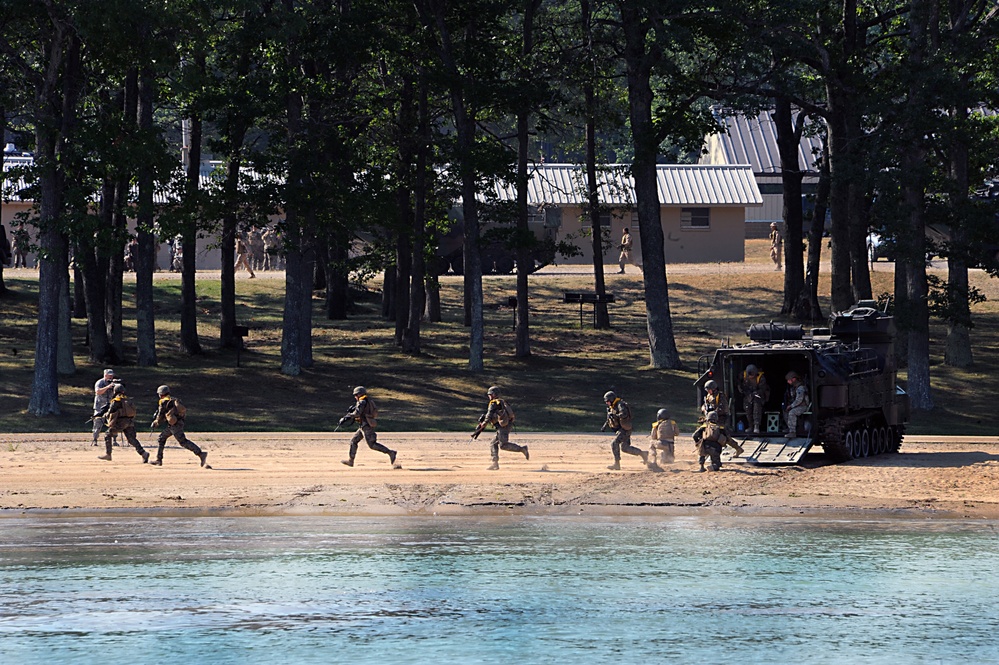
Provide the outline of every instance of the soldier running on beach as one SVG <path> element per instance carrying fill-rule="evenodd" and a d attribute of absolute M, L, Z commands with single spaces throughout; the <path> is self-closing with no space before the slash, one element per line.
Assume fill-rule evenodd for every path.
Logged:
<path fill-rule="evenodd" d="M 699 458 L 699 467 L 698 472 L 705 472 L 705 458 L 710 458 L 711 462 L 710 471 L 719 471 L 722 466 L 720 456 L 723 446 L 729 443 L 732 439 L 720 424 L 717 411 L 712 411 L 707 415 L 706 420 L 694 433 L 692 437 L 695 443 Z"/>
<path fill-rule="evenodd" d="M 161 467 L 166 442 L 170 436 L 174 437 L 182 447 L 194 453 L 200 460 L 200 466 L 207 468 L 212 468 L 206 464 L 208 453 L 200 449 L 196 444 L 186 437 L 184 430 L 187 409 L 179 400 L 171 396 L 169 386 L 162 385 L 157 388 L 158 402 L 158 408 L 151 427 L 165 426 L 158 439 L 158 448 L 157 457 L 151 464 Z"/>
<path fill-rule="evenodd" d="M 358 429 L 351 439 L 348 459 L 342 460 L 342 464 L 353 468 L 359 443 L 363 437 L 370 449 L 387 454 L 391 465 L 395 468 L 400 468 L 396 463 L 397 452 L 388 448 L 377 442 L 377 434 L 375 430 L 378 412 L 374 400 L 369 397 L 364 386 L 358 386 L 353 389 L 353 395 L 355 402 L 340 421 L 338 427 L 354 421 L 358 425 Z"/>
<path fill-rule="evenodd" d="M 490 447 L 492 463 L 486 470 L 499 470 L 499 450 L 522 453 L 526 460 L 530 459 L 528 446 L 515 444 L 509 441 L 509 437 L 515 418 L 513 411 L 505 400 L 501 399 L 498 386 L 492 386 L 487 391 L 488 404 L 486 413 L 479 418 L 479 424 L 472 435 L 472 439 L 477 439 L 486 426 L 491 425 L 495 426 L 495 435 Z"/>
<path fill-rule="evenodd" d="M 649 468 L 655 468 L 659 466 L 659 461 L 663 464 L 672 464 L 675 458 L 675 439 L 679 434 L 679 429 L 676 421 L 671 419 L 668 409 L 662 408 L 657 413 L 657 421 L 653 423 L 650 435 Z"/>
<path fill-rule="evenodd" d="M 125 388 L 121 382 L 111 383 L 111 398 L 105 420 L 108 430 L 105 436 L 105 442 L 106 454 L 97 458 L 106 461 L 112 461 L 112 442 L 115 435 L 121 432 L 142 458 L 144 464 L 149 461 L 149 454 L 142 446 L 138 440 L 134 424 L 136 410 L 132 400 L 125 395 Z"/>
<path fill-rule="evenodd" d="M 621 453 L 623 452 L 641 457 L 644 464 L 648 466 L 648 454 L 644 451 L 631 445 L 631 434 L 633 427 L 631 410 L 629 405 L 612 391 L 604 393 L 604 401 L 607 407 L 606 420 L 600 431 L 605 431 L 609 428 L 617 433 L 612 443 L 612 452 L 614 456 L 614 463 L 608 466 L 608 470 L 620 470 Z"/>

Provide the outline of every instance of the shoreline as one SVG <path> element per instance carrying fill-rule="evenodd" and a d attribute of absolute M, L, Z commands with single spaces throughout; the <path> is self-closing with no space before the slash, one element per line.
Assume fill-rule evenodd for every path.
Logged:
<path fill-rule="evenodd" d="M 624 456 L 621 471 L 608 471 L 610 437 L 598 434 L 515 433 L 513 441 L 530 444 L 530 461 L 516 453 L 500 452 L 500 471 L 487 471 L 489 448 L 487 439 L 466 445 L 467 433 L 384 433 L 378 438 L 398 452 L 402 469 L 391 469 L 386 457 L 361 445 L 354 468 L 341 465 L 351 433 L 188 433 L 208 454 L 209 469 L 200 469 L 198 458 L 170 441 L 161 467 L 145 466 L 130 446 L 114 449 L 112 463 L 97 460 L 104 448 L 91 446 L 89 434 L 0 434 L 0 476 L 0 518 L 183 517 L 353 516 L 358 517 L 606 517 L 719 516 L 849 520 L 890 519 L 999 521 L 999 437 L 906 437 L 900 453 L 831 464 L 821 452 L 809 453 L 800 465 L 770 467 L 728 462 L 719 473 L 696 473 L 696 456 L 688 436 L 677 441 L 675 463 L 657 472 L 646 469 L 637 457 Z M 645 441 L 636 437 L 635 444 L 644 449 Z M 139 435 L 147 449 L 149 437 Z"/>

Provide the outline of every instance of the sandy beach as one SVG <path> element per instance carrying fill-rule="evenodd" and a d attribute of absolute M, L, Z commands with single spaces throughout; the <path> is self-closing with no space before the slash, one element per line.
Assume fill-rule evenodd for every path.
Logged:
<path fill-rule="evenodd" d="M 383 433 L 379 439 L 399 452 L 399 470 L 390 467 L 386 456 L 362 446 L 353 469 L 343 465 L 351 433 L 189 433 L 209 454 L 210 469 L 200 468 L 197 456 L 169 442 L 162 467 L 147 466 L 130 446 L 115 448 L 112 462 L 97 460 L 103 447 L 92 447 L 86 435 L 0 434 L 0 516 L 32 514 L 222 514 L 245 515 L 288 514 L 374 515 L 561 514 L 728 514 L 971 519 L 999 519 L 999 438 L 945 437 L 906 437 L 901 453 L 831 465 L 821 452 L 808 454 L 802 465 L 775 467 L 728 464 L 718 473 L 696 473 L 696 455 L 688 437 L 677 444 L 677 461 L 660 472 L 646 470 L 638 457 L 624 456 L 621 472 L 608 471 L 610 436 L 595 434 L 516 433 L 512 440 L 529 445 L 531 458 L 501 451 L 500 471 L 489 471 L 488 437 L 469 443 L 467 433 Z M 152 434 L 143 431 L 139 436 L 144 446 L 155 446 Z"/>

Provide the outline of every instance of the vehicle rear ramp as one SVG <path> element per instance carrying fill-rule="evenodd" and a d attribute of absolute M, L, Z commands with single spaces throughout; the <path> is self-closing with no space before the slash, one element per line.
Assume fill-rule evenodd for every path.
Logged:
<path fill-rule="evenodd" d="M 791 438 L 780 436 L 749 438 L 741 440 L 740 444 L 744 449 L 743 454 L 737 457 L 733 456 L 734 450 L 727 446 L 723 449 L 722 458 L 723 463 L 736 463 L 741 462 L 760 465 L 790 465 L 797 464 L 815 443 L 811 437 L 797 437 Z"/>

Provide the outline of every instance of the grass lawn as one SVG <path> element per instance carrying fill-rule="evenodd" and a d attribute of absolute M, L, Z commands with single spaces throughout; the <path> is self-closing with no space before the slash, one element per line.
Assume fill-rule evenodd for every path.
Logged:
<path fill-rule="evenodd" d="M 525 431 L 595 431 L 603 421 L 602 393 L 617 390 L 636 410 L 638 432 L 647 428 L 659 408 L 669 406 L 686 432 L 695 424 L 694 382 L 698 358 L 725 342 L 742 343 L 749 323 L 778 320 L 784 273 L 769 271 L 768 240 L 749 240 L 746 264 L 671 266 L 669 285 L 675 337 L 686 370 L 650 369 L 642 282 L 637 270 L 607 276 L 608 290 L 615 294 L 609 331 L 594 331 L 590 325 L 588 305 L 580 328 L 578 306 L 561 303 L 563 290 L 593 290 L 592 274 L 557 267 L 531 277 L 531 358 L 514 358 L 513 312 L 505 303 L 515 292 L 515 276 L 485 276 L 485 372 L 476 375 L 467 371 L 468 334 L 461 322 L 461 277 L 442 277 L 443 323 L 423 326 L 423 355 L 414 358 L 400 352 L 394 343 L 394 325 L 381 319 L 376 278 L 347 321 L 326 321 L 320 298 L 314 300 L 314 366 L 296 378 L 280 375 L 280 331 L 284 279 L 248 279 L 240 272 L 237 283 L 237 320 L 251 329 L 237 369 L 235 352 L 218 351 L 219 279 L 208 277 L 199 280 L 199 331 L 206 354 L 189 358 L 178 351 L 180 280 L 156 279 L 158 367 L 116 366 L 138 408 L 140 426 L 152 418 L 156 386 L 166 382 L 188 406 L 190 431 L 330 431 L 352 400 L 351 388 L 363 383 L 380 406 L 379 428 L 385 431 L 471 431 L 486 402 L 485 388 L 498 384 L 516 411 L 518 428 Z M 0 432 L 88 431 L 94 385 L 103 367 L 87 362 L 84 320 L 73 320 L 77 373 L 61 378 L 61 416 L 39 418 L 25 414 L 33 375 L 37 280 L 34 271 L 5 272 L 11 296 L 0 300 Z M 972 331 L 976 364 L 971 370 L 957 370 L 942 364 L 945 327 L 934 324 L 932 372 L 936 409 L 915 415 L 908 431 L 920 434 L 996 434 L 994 422 L 986 418 L 999 378 L 999 345 L 994 331 L 999 320 L 999 285 L 977 270 L 971 279 L 990 299 L 975 308 L 976 328 Z M 875 294 L 892 290 L 892 265 L 881 262 L 872 274 Z M 134 362 L 133 285 L 126 284 L 126 342 Z"/>

